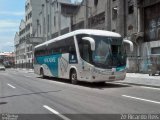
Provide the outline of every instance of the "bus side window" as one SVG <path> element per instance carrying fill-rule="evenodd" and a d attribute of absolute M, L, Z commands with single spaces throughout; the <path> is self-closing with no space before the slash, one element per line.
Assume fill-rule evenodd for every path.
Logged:
<path fill-rule="evenodd" d="M 87 41 L 82 40 L 82 38 L 88 36 L 86 35 L 82 35 L 84 34 L 80 35 L 77 35 L 77 39 L 80 53 L 81 58 L 87 62 L 90 63 L 92 62 L 91 58 L 92 60 L 92 55 L 90 43 Z"/>
<path fill-rule="evenodd" d="M 75 53 L 75 48 L 72 46 L 70 46 L 69 49 L 69 53 L 71 54 L 75 54 L 76 52 Z"/>
<path fill-rule="evenodd" d="M 75 38 L 71 37 L 69 38 L 68 38 L 65 40 L 67 53 L 76 54 L 76 50 L 75 46 L 74 39 Z"/>
<path fill-rule="evenodd" d="M 90 58 L 89 53 L 89 48 L 90 50 L 89 44 L 84 44 L 83 47 L 83 56 L 82 54 L 83 59 L 87 62 L 90 62 L 90 59 L 89 56 Z"/>

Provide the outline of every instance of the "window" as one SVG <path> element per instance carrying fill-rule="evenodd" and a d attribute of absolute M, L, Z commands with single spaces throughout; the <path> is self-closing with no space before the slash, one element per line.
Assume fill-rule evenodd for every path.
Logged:
<path fill-rule="evenodd" d="M 112 11 L 112 18 L 114 21 L 117 17 L 118 13 L 118 7 L 117 6 L 113 8 Z"/>
<path fill-rule="evenodd" d="M 75 43 L 74 42 L 74 38 L 72 37 L 70 37 L 66 39 L 65 40 L 67 53 L 76 54 Z"/>
<path fill-rule="evenodd" d="M 98 0 L 94 0 L 94 5 L 97 6 L 98 4 Z"/>
<path fill-rule="evenodd" d="M 46 33 L 45 23 L 45 19 L 44 17 L 43 24 L 43 32 Z"/>
<path fill-rule="evenodd" d="M 56 17 L 54 15 L 54 26 L 56 26 Z"/>
<path fill-rule="evenodd" d="M 30 19 L 32 17 L 32 13 L 31 11 L 28 15 L 28 19 Z"/>
<path fill-rule="evenodd" d="M 49 14 L 48 17 L 48 33 L 49 31 L 49 24 L 50 20 L 49 19 Z"/>
<path fill-rule="evenodd" d="M 133 1 L 131 0 L 129 0 L 128 5 L 128 14 L 133 14 L 134 12 L 134 8 Z"/>
<path fill-rule="evenodd" d="M 151 48 L 151 54 L 159 54 L 160 52 L 160 47 L 154 47 L 156 48 Z"/>
<path fill-rule="evenodd" d="M 43 56 L 47 54 L 46 46 L 44 45 L 40 47 L 36 49 L 35 50 L 35 56 Z"/>
<path fill-rule="evenodd" d="M 39 26 L 40 28 L 40 35 L 41 33 L 41 25 Z"/>
<path fill-rule="evenodd" d="M 76 53 L 74 41 L 74 38 L 72 37 L 71 37 L 58 41 L 54 42 L 48 45 L 50 46 L 46 47 L 48 48 L 49 54 L 57 54 L 61 53 L 59 54 L 70 53 L 71 52 Z"/>
<path fill-rule="evenodd" d="M 76 50 L 74 42 L 74 38 L 72 37 L 67 38 L 62 40 L 56 41 L 52 43 L 51 42 L 48 46 L 44 45 L 40 47 L 35 49 L 35 56 L 42 56 L 56 54 L 61 54 L 70 53 L 72 55 L 76 55 Z"/>
<path fill-rule="evenodd" d="M 87 36 L 89 35 L 77 35 L 77 39 L 79 47 L 80 55 L 82 59 L 89 63 L 92 63 L 92 53 L 90 43 L 87 41 L 82 40 L 82 38 Z"/>
<path fill-rule="evenodd" d="M 27 4 L 25 7 L 25 11 L 27 11 Z"/>

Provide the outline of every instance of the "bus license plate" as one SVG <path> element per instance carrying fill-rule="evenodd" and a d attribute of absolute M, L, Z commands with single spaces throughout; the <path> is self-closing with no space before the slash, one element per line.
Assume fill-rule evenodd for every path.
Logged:
<path fill-rule="evenodd" d="M 115 78 L 115 76 L 111 76 L 110 75 L 109 80 L 114 80 Z"/>

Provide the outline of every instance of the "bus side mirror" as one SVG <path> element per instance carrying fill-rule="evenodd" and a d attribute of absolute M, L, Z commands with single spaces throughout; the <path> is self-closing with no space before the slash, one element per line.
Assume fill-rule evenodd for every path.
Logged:
<path fill-rule="evenodd" d="M 134 48 L 133 42 L 129 40 L 123 40 L 123 42 L 129 44 L 130 46 L 130 51 L 133 52 Z"/>
<path fill-rule="evenodd" d="M 89 41 L 91 46 L 91 50 L 94 51 L 95 51 L 95 40 L 93 38 L 89 37 L 83 37 L 82 40 Z"/>

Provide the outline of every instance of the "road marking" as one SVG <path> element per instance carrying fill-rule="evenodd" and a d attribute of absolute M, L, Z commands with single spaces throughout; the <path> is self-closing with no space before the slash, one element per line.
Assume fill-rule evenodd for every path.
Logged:
<path fill-rule="evenodd" d="M 68 118 L 61 114 L 55 110 L 46 105 L 43 106 L 43 107 L 51 112 L 55 114 L 64 120 L 72 120 Z"/>
<path fill-rule="evenodd" d="M 14 89 L 17 87 L 12 86 L 14 85 L 8 84 L 7 85 Z"/>
<path fill-rule="evenodd" d="M 160 102 L 151 100 L 140 98 L 131 96 L 125 95 L 121 95 L 124 97 L 134 99 L 142 101 L 150 102 L 151 103 L 160 104 Z"/>
<path fill-rule="evenodd" d="M 160 90 L 160 88 L 147 87 L 142 86 L 141 88 L 149 89 L 156 90 Z"/>

